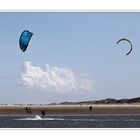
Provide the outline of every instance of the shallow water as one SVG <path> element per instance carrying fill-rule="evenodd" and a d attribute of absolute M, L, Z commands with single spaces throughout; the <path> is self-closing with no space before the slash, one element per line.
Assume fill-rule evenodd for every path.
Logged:
<path fill-rule="evenodd" d="M 114 114 L 110 115 L 104 114 L 96 115 L 98 114 L 90 115 L 80 115 L 80 114 L 78 115 L 65 116 L 59 115 L 47 116 L 43 118 L 38 115 L 33 115 L 27 116 L 23 115 L 17 116 L 9 116 L 1 115 L 0 118 L 0 128 L 140 128 L 140 114 Z"/>

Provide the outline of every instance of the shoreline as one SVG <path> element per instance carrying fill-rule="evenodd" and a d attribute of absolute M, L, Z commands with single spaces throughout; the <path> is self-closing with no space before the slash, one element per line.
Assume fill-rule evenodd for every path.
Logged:
<path fill-rule="evenodd" d="M 30 105 L 22 104 L 24 105 L 7 104 L 8 105 L 3 104 L 5 105 L 0 105 L 0 115 L 35 115 L 39 114 L 40 115 L 42 110 L 44 110 L 46 112 L 46 116 L 49 115 L 78 115 L 86 114 L 90 115 L 99 114 L 140 114 L 140 104 L 118 104 L 120 105 L 112 104 L 108 104 L 110 105 L 105 104 L 101 104 L 95 105 L 96 104 L 86 105 Z M 25 108 L 30 106 L 32 113 L 27 113 L 26 109 Z M 90 111 L 89 107 L 92 106 L 92 108 Z"/>

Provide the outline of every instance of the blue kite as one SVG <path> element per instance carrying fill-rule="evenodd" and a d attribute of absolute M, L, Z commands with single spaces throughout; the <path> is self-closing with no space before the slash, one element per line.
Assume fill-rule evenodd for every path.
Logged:
<path fill-rule="evenodd" d="M 19 40 L 19 44 L 20 48 L 23 52 L 25 52 L 28 46 L 30 40 L 33 34 L 34 33 L 29 32 L 28 30 L 24 30 L 21 35 Z"/>

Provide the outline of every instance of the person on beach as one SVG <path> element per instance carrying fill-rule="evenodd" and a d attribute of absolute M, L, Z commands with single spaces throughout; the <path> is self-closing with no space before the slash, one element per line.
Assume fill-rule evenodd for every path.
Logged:
<path fill-rule="evenodd" d="M 30 107 L 26 107 L 25 109 L 27 113 L 31 113 L 32 115 L 32 111 Z"/>
<path fill-rule="evenodd" d="M 92 109 L 92 106 L 89 106 L 89 110 L 91 113 Z"/>

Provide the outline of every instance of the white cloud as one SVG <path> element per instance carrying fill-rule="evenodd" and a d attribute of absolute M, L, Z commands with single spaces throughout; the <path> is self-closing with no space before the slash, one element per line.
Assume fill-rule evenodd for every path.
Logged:
<path fill-rule="evenodd" d="M 23 70 L 21 74 L 21 82 L 22 86 L 28 87 L 31 88 L 36 88 L 43 89 L 48 91 L 64 93 L 64 92 L 77 91 L 89 91 L 91 90 L 93 86 L 93 82 L 90 80 L 89 80 L 83 76 L 80 76 L 80 74 L 77 75 L 74 73 L 69 69 L 65 68 L 61 68 L 53 66 L 53 67 L 47 64 L 46 67 L 46 69 L 44 70 L 37 66 L 33 66 L 31 62 L 30 61 L 26 61 L 24 64 Z"/>

